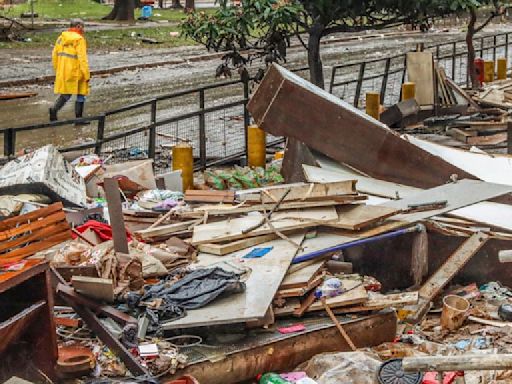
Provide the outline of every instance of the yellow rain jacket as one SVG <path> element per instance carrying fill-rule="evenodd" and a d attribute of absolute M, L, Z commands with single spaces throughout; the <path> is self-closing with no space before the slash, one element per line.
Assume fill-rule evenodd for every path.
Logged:
<path fill-rule="evenodd" d="M 90 74 L 87 57 L 85 38 L 79 33 L 72 30 L 69 30 L 62 33 L 57 40 L 52 55 L 53 66 L 56 74 L 54 89 L 55 94 L 89 95 L 89 84 Z"/>

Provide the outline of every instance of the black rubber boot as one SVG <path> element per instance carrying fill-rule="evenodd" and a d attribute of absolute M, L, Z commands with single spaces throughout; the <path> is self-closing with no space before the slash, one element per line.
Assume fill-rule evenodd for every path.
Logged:
<path fill-rule="evenodd" d="M 75 116 L 78 120 L 79 119 L 83 117 L 83 113 L 84 107 L 85 102 L 77 102 L 79 101 L 75 102 Z M 75 125 L 76 126 L 90 125 L 90 122 L 86 121 L 82 121 L 84 122 L 76 122 Z"/>
<path fill-rule="evenodd" d="M 57 121 L 58 119 L 57 115 L 59 110 L 66 104 L 67 100 L 67 99 L 62 96 L 59 96 L 59 97 L 56 101 L 53 107 L 49 108 L 49 111 L 50 121 Z"/>

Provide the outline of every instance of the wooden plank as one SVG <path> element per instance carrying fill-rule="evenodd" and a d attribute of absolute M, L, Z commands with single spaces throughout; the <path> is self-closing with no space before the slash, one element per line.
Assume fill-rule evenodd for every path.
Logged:
<path fill-rule="evenodd" d="M 322 273 L 312 278 L 312 280 L 300 287 L 289 288 L 283 289 L 281 286 L 276 294 L 276 298 L 297 297 L 301 297 L 307 294 L 308 292 L 317 287 L 323 282 L 325 277 L 325 273 Z"/>
<path fill-rule="evenodd" d="M 0 241 L 4 241 L 13 237 L 30 231 L 34 231 L 45 227 L 50 225 L 55 224 L 66 219 L 66 214 L 62 211 L 51 214 L 44 218 L 36 220 L 27 224 L 21 225 L 15 228 L 8 229 L 0 233 Z"/>
<path fill-rule="evenodd" d="M 207 213 L 208 216 L 213 216 L 236 215 L 257 211 L 264 212 L 269 212 L 274 207 L 275 203 L 270 204 L 261 204 L 240 206 L 226 205 L 211 205 L 194 208 L 194 211 L 190 212 L 184 212 L 180 214 L 180 218 L 188 219 L 193 218 L 202 218 Z M 324 207 L 356 203 L 367 199 L 367 196 L 361 195 L 355 195 L 351 196 L 345 196 L 337 198 L 333 197 L 329 197 L 329 200 L 289 202 L 287 202 L 280 204 L 278 209 L 279 211 L 306 208 Z"/>
<path fill-rule="evenodd" d="M 169 237 L 176 233 L 188 230 L 192 226 L 198 223 L 197 219 L 196 220 L 188 221 L 165 225 L 149 229 L 146 229 L 135 232 L 134 235 L 138 238 L 145 240 L 157 237 L 165 236 Z"/>
<path fill-rule="evenodd" d="M 434 299 L 444 286 L 450 282 L 455 275 L 478 251 L 485 244 L 490 235 L 480 232 L 475 234 L 465 241 L 422 286 L 419 291 L 419 296 L 424 299 L 430 300 Z"/>
<path fill-rule="evenodd" d="M 506 327 L 510 327 L 512 326 L 512 322 L 499 321 L 479 318 L 475 316 L 468 316 L 468 320 L 474 322 L 484 325 L 501 328 Z"/>
<path fill-rule="evenodd" d="M 367 115 L 363 112 L 285 69 L 275 64 L 268 70 L 264 80 L 260 84 L 258 90 L 251 98 L 248 107 L 257 124 L 267 132 L 277 136 L 286 136 L 302 141 L 310 147 L 369 176 L 403 184 L 424 188 L 428 188 L 445 183 L 452 174 L 458 174 L 460 178 L 471 178 L 471 175 L 441 159 L 428 153 L 407 141 L 383 124 Z M 283 82 L 282 86 L 276 88 L 273 82 L 277 78 Z"/>
<path fill-rule="evenodd" d="M 347 292 L 335 297 L 327 298 L 326 302 L 332 309 L 366 302 L 368 299 L 368 294 L 366 290 L 362 284 L 356 287 L 351 289 Z M 323 304 L 319 301 L 317 301 L 311 305 L 307 312 L 310 312 L 324 310 Z"/>
<path fill-rule="evenodd" d="M 505 133 L 500 133 L 492 135 L 482 136 L 469 137 L 467 142 L 471 145 L 495 145 L 503 143 L 507 141 L 508 136 L 507 132 L 503 132 Z"/>
<path fill-rule="evenodd" d="M 293 273 L 287 273 L 280 287 L 280 290 L 290 289 L 294 288 L 298 288 L 309 285 L 321 271 L 325 265 L 325 261 L 321 260 L 314 263 L 304 268 Z"/>
<path fill-rule="evenodd" d="M 187 190 L 185 194 L 185 201 L 191 203 L 209 202 L 226 203 L 234 203 L 235 199 L 235 191 L 227 191 L 205 190 Z"/>
<path fill-rule="evenodd" d="M 261 215 L 252 215 L 250 216 L 195 226 L 193 231 L 192 244 L 196 245 L 208 243 L 214 243 L 232 240 L 236 240 L 250 236 L 256 236 L 273 233 L 273 229 L 266 224 L 246 234 L 243 231 L 252 227 L 260 222 Z M 302 210 L 275 212 L 271 219 L 272 226 L 279 231 L 287 231 L 310 227 L 330 222 L 337 219 L 336 210 L 332 207 L 317 208 Z"/>
<path fill-rule="evenodd" d="M 114 303 L 114 288 L 112 279 L 99 278 L 83 276 L 73 276 L 71 280 L 72 285 L 75 289 L 75 291 L 88 297 L 109 303 Z"/>
<path fill-rule="evenodd" d="M 420 105 L 433 105 L 435 101 L 434 98 L 434 66 L 432 52 L 407 52 L 406 63 L 408 81 L 416 83 L 416 99 Z"/>
<path fill-rule="evenodd" d="M 254 237 L 238 240 L 233 242 L 222 244 L 201 244 L 196 248 L 201 252 L 208 253 L 216 255 L 221 256 L 228 254 L 260 244 L 270 241 L 274 240 L 279 237 L 274 234 L 270 234 L 266 235 Z"/>
<path fill-rule="evenodd" d="M 43 228 L 37 229 L 27 234 L 9 241 L 4 241 L 0 243 L 0 256 L 1 258 L 2 252 L 36 240 L 42 239 L 55 233 L 59 233 L 70 229 L 69 224 L 65 221 L 59 223 L 48 226 Z"/>
<path fill-rule="evenodd" d="M 129 253 L 128 242 L 122 211 L 122 207 L 119 188 L 117 179 L 112 178 L 104 178 L 104 187 L 106 198 L 108 204 L 110 224 L 112 228 L 112 233 L 114 244 L 114 248 L 116 252 L 128 254 Z"/>
<path fill-rule="evenodd" d="M 58 202 L 50 205 L 46 207 L 36 210 L 24 215 L 18 216 L 4 220 L 0 222 L 0 231 L 5 231 L 6 229 L 13 228 L 25 223 L 30 222 L 43 217 L 47 217 L 52 214 L 61 211 L 63 207 L 62 203 Z"/>
<path fill-rule="evenodd" d="M 392 307 L 395 308 L 417 304 L 419 295 L 418 292 L 405 292 L 401 293 L 384 295 L 378 294 L 370 294 L 368 301 L 361 305 L 340 308 L 334 311 L 337 314 L 352 313 L 379 310 Z"/>
<path fill-rule="evenodd" d="M 336 208 L 338 215 L 338 221 L 326 224 L 330 227 L 353 230 L 359 230 L 371 226 L 399 213 L 400 209 L 391 208 L 377 205 L 359 205 L 355 206 L 341 206 Z"/>
<path fill-rule="evenodd" d="M 494 370 L 507 370 L 512 368 L 512 354 L 485 354 L 480 353 L 476 354 L 465 354 L 457 356 L 424 356 L 404 357 L 402 361 L 402 367 L 405 372 L 417 372 L 436 371 L 445 372 L 449 371 Z"/>
<path fill-rule="evenodd" d="M 472 137 L 477 135 L 477 133 L 476 132 L 468 131 L 458 128 L 451 128 L 449 131 L 450 136 L 457 140 L 462 142 L 464 143 L 468 143 L 468 139 Z"/>
<path fill-rule="evenodd" d="M 401 198 L 412 195 L 422 190 L 421 189 L 376 179 L 360 175 L 359 175 L 352 170 L 347 169 L 337 164 L 327 163 L 321 163 L 322 168 L 303 165 L 305 176 L 308 181 L 312 181 L 319 182 L 331 180 L 342 180 L 348 178 L 353 178 L 357 180 L 357 185 L 358 191 L 376 196 L 392 199 Z"/>
<path fill-rule="evenodd" d="M 297 249 L 287 241 L 279 239 L 262 244 L 261 247 L 272 247 L 271 251 L 261 258 L 246 259 L 243 264 L 239 264 L 239 260 L 248 250 L 243 250 L 221 257 L 205 254 L 198 255 L 198 265 L 204 267 L 216 265 L 225 266 L 231 264 L 249 268 L 251 272 L 246 282 L 246 288 L 245 292 L 218 299 L 209 305 L 199 309 L 187 311 L 187 316 L 183 318 L 161 325 L 164 330 L 223 324 L 237 323 L 260 319 L 264 317 L 281 283 L 292 260 L 297 253 Z M 301 244 L 304 234 L 290 236 L 291 241 Z"/>
<path fill-rule="evenodd" d="M 451 79 L 447 77 L 446 76 L 445 82 L 446 80 L 446 83 L 453 91 L 457 93 L 467 101 L 471 107 L 473 107 L 476 111 L 480 111 L 481 107 L 475 102 L 471 96 L 470 96 L 459 86 Z"/>
<path fill-rule="evenodd" d="M 435 201 L 447 201 L 446 206 L 438 209 L 396 215 L 394 219 L 412 222 L 420 221 L 430 217 L 439 215 L 473 204 L 512 192 L 512 186 L 488 183 L 474 180 L 461 180 L 454 183 L 447 184 L 431 189 L 422 191 L 412 196 L 399 200 L 391 201 L 380 205 L 383 206 L 405 210 L 411 205 L 418 205 Z"/>
<path fill-rule="evenodd" d="M 45 238 L 39 241 L 31 243 L 31 244 L 4 254 L 0 256 L 0 265 L 4 265 L 9 263 L 16 262 L 22 259 L 32 255 L 38 252 L 49 248 L 55 245 L 63 242 L 67 240 L 71 239 L 71 231 L 65 231 Z"/>

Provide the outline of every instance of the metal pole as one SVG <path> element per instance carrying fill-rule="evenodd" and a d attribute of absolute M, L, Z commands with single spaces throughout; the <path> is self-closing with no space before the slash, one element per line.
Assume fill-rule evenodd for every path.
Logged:
<path fill-rule="evenodd" d="M 4 155 L 8 158 L 10 158 L 14 156 L 16 143 L 15 144 L 16 138 L 16 132 L 11 128 L 10 128 L 4 131 Z"/>
<path fill-rule="evenodd" d="M 33 29 L 34 27 L 34 0 L 30 0 L 31 14 L 31 25 Z"/>
<path fill-rule="evenodd" d="M 246 158 L 248 159 L 249 144 L 248 141 L 248 128 L 251 122 L 250 119 L 250 114 L 247 108 L 247 104 L 249 100 L 249 82 L 250 81 L 246 80 L 243 82 L 244 88 L 244 138 L 245 150 Z"/>
<path fill-rule="evenodd" d="M 484 38 L 483 36 L 480 40 L 480 57 L 483 58 L 484 46 Z"/>
<path fill-rule="evenodd" d="M 507 152 L 508 154 L 512 154 L 512 120 L 509 120 L 507 124 Z"/>
<path fill-rule="evenodd" d="M 199 121 L 199 141 L 200 163 L 201 169 L 204 170 L 206 169 L 206 143 L 205 120 L 205 116 L 204 112 L 205 104 L 205 93 L 203 88 L 199 92 L 199 106 L 200 110 Z"/>
<path fill-rule="evenodd" d="M 452 46 L 452 77 L 453 81 L 456 81 L 455 77 L 456 61 L 456 42 L 454 42 Z"/>
<path fill-rule="evenodd" d="M 496 55 L 497 43 L 497 37 L 495 34 L 493 37 L 493 60 L 495 63 L 496 59 Z"/>
<path fill-rule="evenodd" d="M 293 259 L 292 264 L 296 264 L 317 258 L 322 256 L 328 253 L 339 251 L 350 248 L 356 246 L 368 244 L 374 242 L 381 240 L 384 240 L 404 235 L 409 233 L 420 232 L 424 230 L 424 226 L 420 224 L 407 228 L 398 230 L 368 238 L 355 240 L 350 242 L 331 247 L 305 254 L 297 256 Z"/>
<path fill-rule="evenodd" d="M 329 93 L 331 93 L 332 95 L 334 81 L 335 79 L 336 71 L 337 67 L 335 66 L 334 65 L 331 71 L 331 77 L 329 89 Z"/>
<path fill-rule="evenodd" d="M 385 105 L 385 96 L 386 92 L 389 73 L 391 62 L 391 58 L 387 58 L 386 61 L 384 73 L 382 83 L 380 95 L 380 99 L 382 104 Z"/>
<path fill-rule="evenodd" d="M 98 121 L 97 130 L 97 134 L 95 148 L 95 153 L 96 155 L 100 155 L 102 146 L 102 143 L 104 138 L 105 120 L 106 118 L 104 114 L 100 116 Z"/>
<path fill-rule="evenodd" d="M 156 153 L 156 130 L 157 108 L 157 100 L 153 99 L 151 103 L 151 124 L 149 129 L 148 148 L 148 157 L 154 159 L 155 159 Z"/>
<path fill-rule="evenodd" d="M 360 64 L 360 66 L 358 78 L 355 95 L 354 98 L 354 105 L 357 109 L 359 106 L 359 101 L 361 93 L 362 86 L 364 75 L 365 70 L 366 62 L 364 62 Z"/>

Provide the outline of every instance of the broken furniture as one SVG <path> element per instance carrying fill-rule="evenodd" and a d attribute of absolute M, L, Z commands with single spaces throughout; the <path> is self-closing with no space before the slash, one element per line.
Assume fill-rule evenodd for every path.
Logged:
<path fill-rule="evenodd" d="M 0 356 L 3 362 L 0 374 L 4 374 L 4 370 L 13 369 L 20 369 L 20 365 L 11 367 L 10 363 L 17 363 L 23 366 L 29 366 L 33 363 L 35 370 L 39 369 L 48 377 L 55 381 L 55 366 L 57 359 L 57 347 L 55 327 L 53 316 L 53 293 L 50 284 L 49 266 L 47 262 L 41 262 L 37 260 L 24 261 L 20 269 L 5 270 L 5 267 L 0 275 L 0 307 L 2 308 L 0 318 L 0 338 L 2 342 L 0 346 Z M 9 358 L 10 354 L 17 357 L 21 350 L 26 360 L 20 362 L 19 357 Z M 9 377 L 0 377 L 1 380 Z M 42 378 L 36 374 L 36 377 Z"/>

